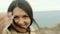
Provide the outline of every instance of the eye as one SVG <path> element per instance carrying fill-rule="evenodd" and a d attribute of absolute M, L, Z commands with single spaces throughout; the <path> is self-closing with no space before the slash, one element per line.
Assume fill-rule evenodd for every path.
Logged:
<path fill-rule="evenodd" d="M 25 19 L 29 17 L 28 15 L 24 15 L 23 18 Z"/>
<path fill-rule="evenodd" d="M 15 16 L 14 19 L 19 19 L 19 17 L 17 16 Z"/>

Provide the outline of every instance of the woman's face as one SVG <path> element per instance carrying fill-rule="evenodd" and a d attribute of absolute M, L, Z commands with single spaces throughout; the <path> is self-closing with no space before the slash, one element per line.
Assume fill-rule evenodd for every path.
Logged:
<path fill-rule="evenodd" d="M 14 19 L 15 22 L 18 26 L 13 25 L 18 28 L 19 28 L 19 26 L 23 27 L 24 28 L 28 28 L 29 24 L 30 26 L 31 20 L 26 12 L 22 9 L 18 7 L 16 7 L 16 9 L 15 7 L 13 11 Z"/>

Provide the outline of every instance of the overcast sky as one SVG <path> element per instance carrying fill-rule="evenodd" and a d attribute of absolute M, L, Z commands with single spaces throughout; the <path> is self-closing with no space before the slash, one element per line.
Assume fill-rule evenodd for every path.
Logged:
<path fill-rule="evenodd" d="M 60 0 L 27 0 L 30 4 L 32 7 L 33 11 L 45 11 L 56 10 L 60 10 Z M 0 0 L 0 12 L 6 11 L 4 12 L 6 12 L 10 3 L 13 1 L 11 0 Z"/>

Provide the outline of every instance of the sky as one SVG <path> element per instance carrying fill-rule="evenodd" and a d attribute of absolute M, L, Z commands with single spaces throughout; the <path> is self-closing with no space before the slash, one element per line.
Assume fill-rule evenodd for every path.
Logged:
<path fill-rule="evenodd" d="M 55 10 L 60 10 L 60 0 L 28 0 L 26 1 L 30 2 L 30 3 L 33 8 L 33 10 L 38 11 L 44 11 Z"/>
<path fill-rule="evenodd" d="M 47 11 L 56 10 L 60 10 L 60 0 L 25 0 L 28 1 L 32 8 L 34 12 L 37 11 Z M 8 7 L 13 0 L 0 0 L 0 12 L 7 12 Z"/>

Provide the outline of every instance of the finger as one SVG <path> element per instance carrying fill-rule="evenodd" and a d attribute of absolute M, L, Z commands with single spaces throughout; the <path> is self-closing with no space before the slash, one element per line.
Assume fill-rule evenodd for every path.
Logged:
<path fill-rule="evenodd" d="M 11 17 L 12 16 L 12 12 L 8 12 L 7 15 L 9 17 Z"/>
<path fill-rule="evenodd" d="M 6 16 L 8 14 L 4 13 L 0 13 L 0 18 L 2 18 Z"/>
<path fill-rule="evenodd" d="M 0 21 L 3 20 L 4 20 L 5 16 L 6 18 L 7 13 L 0 13 Z"/>
<path fill-rule="evenodd" d="M 13 19 L 14 17 L 14 15 L 12 15 L 12 12 L 8 12 L 7 16 L 9 17 L 7 18 Z"/>

